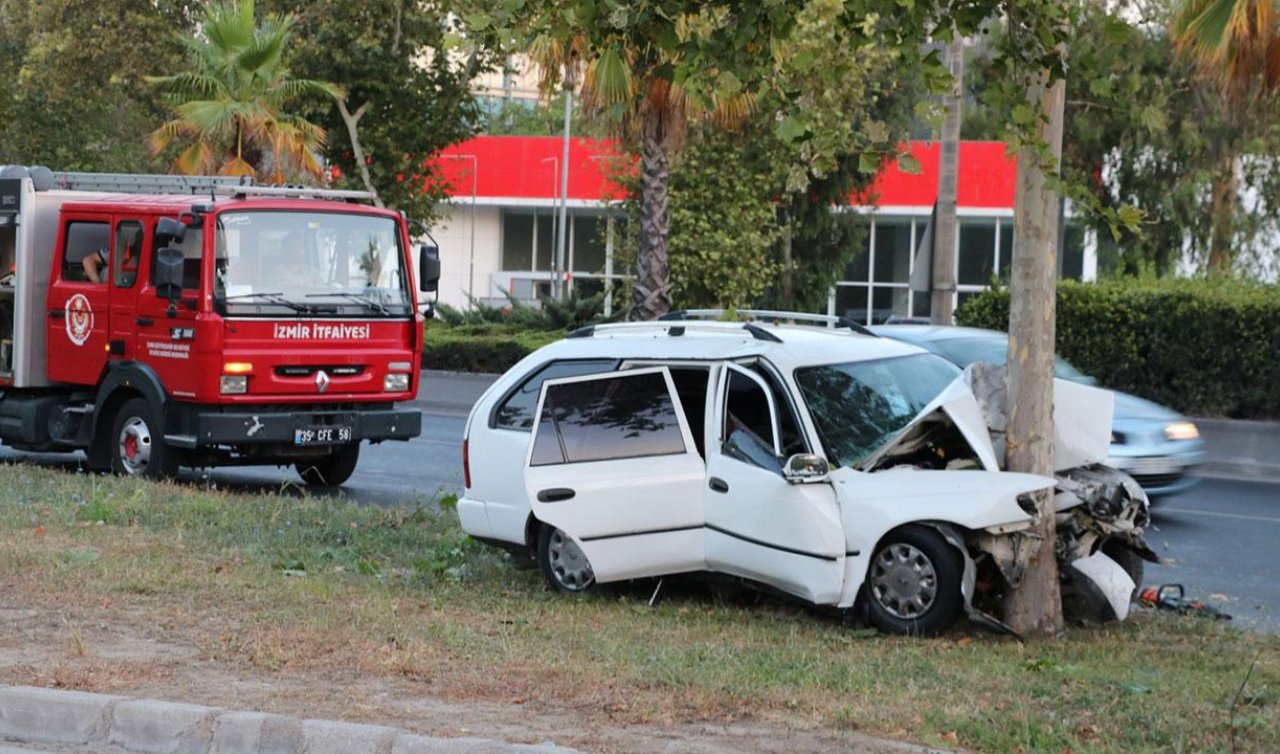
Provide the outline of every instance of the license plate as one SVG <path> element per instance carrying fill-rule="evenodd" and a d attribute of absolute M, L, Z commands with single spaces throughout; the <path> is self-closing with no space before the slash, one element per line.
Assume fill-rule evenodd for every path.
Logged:
<path fill-rule="evenodd" d="M 351 426 L 321 426 L 295 429 L 295 445 L 301 445 L 335 444 L 352 442 L 353 432 Z"/>

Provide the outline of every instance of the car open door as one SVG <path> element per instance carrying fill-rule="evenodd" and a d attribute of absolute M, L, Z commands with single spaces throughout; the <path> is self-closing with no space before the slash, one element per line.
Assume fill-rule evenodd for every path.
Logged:
<path fill-rule="evenodd" d="M 602 582 L 704 569 L 702 495 L 706 467 L 697 450 L 670 374 L 666 368 L 622 371 L 545 381 L 542 389 L 525 466 L 525 484 L 535 518 L 569 536 L 587 557 L 596 580 Z"/>
<path fill-rule="evenodd" d="M 783 475 L 784 454 L 808 451 L 807 447 L 787 448 L 780 438 L 784 433 L 779 411 L 791 411 L 789 405 L 781 405 L 766 381 L 758 373 L 730 363 L 720 372 L 714 410 L 717 431 L 707 450 L 707 485 L 704 491 L 706 526 L 706 555 L 709 568 L 766 583 L 817 604 L 836 604 L 843 584 L 846 553 L 844 531 L 835 492 L 829 483 L 791 484 Z"/>

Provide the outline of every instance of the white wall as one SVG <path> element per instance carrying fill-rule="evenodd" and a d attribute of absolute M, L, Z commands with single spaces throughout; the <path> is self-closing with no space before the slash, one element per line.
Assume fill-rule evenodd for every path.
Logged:
<path fill-rule="evenodd" d="M 490 296 L 491 274 L 500 270 L 501 226 L 501 213 L 499 207 L 476 205 L 474 225 L 474 269 L 471 268 L 472 250 L 472 207 L 468 198 L 442 206 L 443 217 L 431 231 L 440 245 L 442 272 L 439 293 L 439 301 L 458 308 L 469 306 L 467 292 L 472 291 L 478 300 Z"/>

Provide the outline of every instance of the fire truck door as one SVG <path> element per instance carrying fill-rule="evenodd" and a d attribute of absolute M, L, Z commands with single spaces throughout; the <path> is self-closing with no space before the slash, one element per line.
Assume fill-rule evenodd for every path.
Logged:
<path fill-rule="evenodd" d="M 200 285 L 200 234 L 189 230 L 183 243 L 169 241 L 168 245 L 180 248 L 186 257 L 185 271 L 180 298 L 171 311 L 169 300 L 157 295 L 154 278 L 156 253 L 163 244 L 157 243 L 154 234 L 156 220 L 151 220 L 146 230 L 145 253 L 137 275 L 135 312 L 128 324 L 136 331 L 134 358 L 146 363 L 154 370 L 170 395 L 180 398 L 194 398 L 203 373 L 192 364 L 196 313 L 194 305 Z"/>
<path fill-rule="evenodd" d="M 116 358 L 137 359 L 142 355 L 136 344 L 135 334 L 140 326 L 138 312 L 138 292 L 142 282 L 139 278 L 139 268 L 145 232 L 143 222 L 138 219 L 117 219 L 114 229 L 112 253 L 110 259 L 109 303 L 110 313 L 108 349 L 110 354 Z"/>
<path fill-rule="evenodd" d="M 110 269 L 107 261 L 111 255 L 111 226 L 108 216 L 76 213 L 67 215 L 60 230 L 60 254 L 56 255 L 47 300 L 47 374 L 52 381 L 91 385 L 98 382 L 106 362 L 109 325 L 109 287 L 106 281 Z"/>

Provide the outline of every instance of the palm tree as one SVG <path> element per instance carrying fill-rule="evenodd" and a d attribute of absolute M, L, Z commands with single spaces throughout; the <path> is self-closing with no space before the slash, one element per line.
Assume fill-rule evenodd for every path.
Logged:
<path fill-rule="evenodd" d="M 1251 122 L 1263 102 L 1274 97 L 1280 87 L 1280 32 L 1274 0 L 1184 0 L 1174 16 L 1173 33 L 1178 49 L 1193 60 L 1211 85 L 1233 126 L 1220 135 L 1218 169 L 1213 180 L 1211 203 L 1212 225 L 1208 266 L 1211 275 L 1228 276 L 1231 270 L 1241 157 Z"/>
<path fill-rule="evenodd" d="M 698 107 L 670 75 L 679 54 L 654 43 L 654 36 L 638 29 L 629 36 L 611 35 L 596 41 L 579 34 L 566 39 L 545 34 L 535 37 L 528 46 L 528 56 L 540 69 L 540 87 L 544 93 L 554 92 L 564 76 L 570 81 L 580 80 L 583 110 L 606 118 L 618 134 L 641 144 L 640 176 L 641 183 L 636 274 L 631 319 L 651 320 L 669 311 L 672 305 L 668 243 L 668 194 L 672 156 L 683 147 L 690 118 L 704 116 L 723 126 L 737 124 L 751 109 L 754 100 L 744 92 L 715 97 L 711 108 Z"/>
<path fill-rule="evenodd" d="M 294 18 L 271 13 L 257 26 L 254 0 L 222 0 L 209 5 L 197 36 L 183 39 L 195 58 L 193 71 L 150 79 L 173 97 L 175 117 L 153 132 L 147 142 L 156 155 L 176 140 L 191 140 L 192 144 L 176 157 L 174 171 L 185 174 L 216 172 L 223 175 L 256 176 L 263 172 L 272 182 L 283 182 L 301 174 L 319 178 L 323 172 L 317 156 L 325 141 L 325 129 L 286 109 L 306 97 L 341 97 L 340 89 L 328 83 L 290 77 L 283 59 Z"/>

